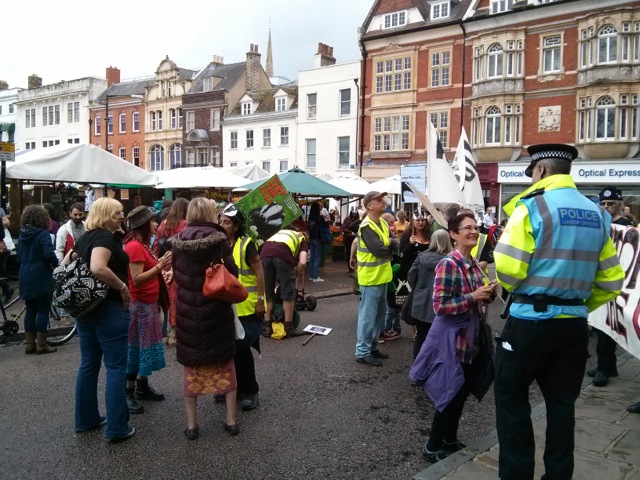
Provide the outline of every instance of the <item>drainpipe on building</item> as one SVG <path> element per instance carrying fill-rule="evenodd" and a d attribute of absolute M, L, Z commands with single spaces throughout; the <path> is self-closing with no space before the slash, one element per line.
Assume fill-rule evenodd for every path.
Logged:
<path fill-rule="evenodd" d="M 360 96 L 361 100 L 360 117 L 360 133 L 359 131 L 360 142 L 359 163 L 360 161 L 359 175 L 362 179 L 363 160 L 364 138 L 365 103 L 365 95 L 366 83 L 365 78 L 367 52 L 362 40 L 360 37 L 359 44 L 362 55 L 361 66 L 361 75 Z M 362 30 L 361 32 L 360 31 L 362 37 Z"/>

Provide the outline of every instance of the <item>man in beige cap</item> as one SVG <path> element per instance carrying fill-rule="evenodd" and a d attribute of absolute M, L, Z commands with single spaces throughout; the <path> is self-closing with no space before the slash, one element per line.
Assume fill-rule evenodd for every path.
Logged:
<path fill-rule="evenodd" d="M 389 356 L 378 349 L 378 336 L 382 331 L 386 310 L 386 298 L 387 284 L 392 280 L 391 257 L 392 252 L 397 248 L 397 239 L 391 237 L 389 225 L 381 216 L 385 213 L 386 205 L 386 192 L 371 191 L 364 196 L 363 205 L 368 215 L 362 222 L 358 231 L 356 262 L 350 266 L 357 269 L 358 282 L 360 286 L 361 298 L 358 314 L 357 341 L 355 356 L 357 362 L 372 366 L 382 366 L 380 359 L 385 359 Z"/>

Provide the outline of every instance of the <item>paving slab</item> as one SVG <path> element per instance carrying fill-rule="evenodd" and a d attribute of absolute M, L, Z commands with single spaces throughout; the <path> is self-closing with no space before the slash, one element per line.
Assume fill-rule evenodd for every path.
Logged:
<path fill-rule="evenodd" d="M 608 453 L 608 456 L 617 460 L 631 464 L 637 460 L 640 443 L 640 431 L 627 430 L 615 443 L 610 449 Z"/>
<path fill-rule="evenodd" d="M 619 424 L 628 429 L 636 431 L 640 431 L 640 414 L 634 413 L 630 413 L 626 412 L 628 413 L 620 420 Z"/>
<path fill-rule="evenodd" d="M 602 421 L 610 423 L 615 423 L 622 419 L 626 413 L 626 406 L 629 404 L 618 400 L 591 394 L 582 394 L 576 402 L 576 418 L 581 418 L 590 419 L 597 418 Z"/>
<path fill-rule="evenodd" d="M 604 456 L 605 455 L 594 454 L 582 451 L 575 451 L 574 458 L 575 465 L 573 478 L 585 480 L 625 480 L 635 468 L 634 466 L 624 462 L 619 461 L 615 458 Z"/>

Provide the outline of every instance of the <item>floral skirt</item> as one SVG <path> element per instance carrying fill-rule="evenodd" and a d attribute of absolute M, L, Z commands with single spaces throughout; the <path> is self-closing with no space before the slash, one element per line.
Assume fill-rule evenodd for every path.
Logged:
<path fill-rule="evenodd" d="M 131 300 L 129 308 L 130 323 L 129 328 L 127 374 L 136 373 L 141 376 L 151 375 L 153 371 L 160 370 L 166 366 L 161 326 L 159 318 L 159 308 L 157 303 L 150 304 Z"/>
<path fill-rule="evenodd" d="M 184 367 L 183 395 L 186 397 L 195 397 L 216 394 L 223 394 L 235 390 L 237 386 L 234 359 L 229 360 L 221 363 L 191 367 L 187 366 Z"/>

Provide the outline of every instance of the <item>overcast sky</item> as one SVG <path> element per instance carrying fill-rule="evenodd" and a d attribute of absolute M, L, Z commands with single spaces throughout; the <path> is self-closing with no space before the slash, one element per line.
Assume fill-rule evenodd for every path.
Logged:
<path fill-rule="evenodd" d="M 44 85 L 91 76 L 104 78 L 106 66 L 113 66 L 121 69 L 121 80 L 151 76 L 167 54 L 179 67 L 197 69 L 206 66 L 215 54 L 223 56 L 226 64 L 243 61 L 251 43 L 258 44 L 264 67 L 270 24 L 272 35 L 274 74 L 297 80 L 297 71 L 312 68 L 318 41 L 332 46 L 338 63 L 354 62 L 360 58 L 357 29 L 363 22 L 374 0 L 153 0 L 114 0 L 95 4 L 84 0 L 34 1 L 3 2 L 0 35 L 4 47 L 1 54 L 0 79 L 8 82 L 10 87 L 27 87 L 27 77 L 34 73 L 42 77 Z"/>

